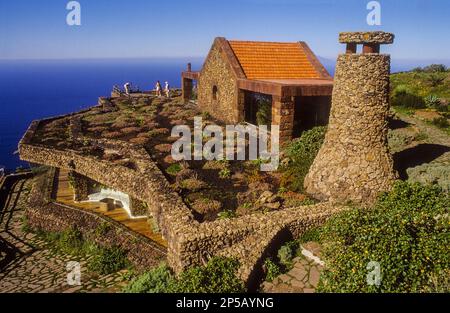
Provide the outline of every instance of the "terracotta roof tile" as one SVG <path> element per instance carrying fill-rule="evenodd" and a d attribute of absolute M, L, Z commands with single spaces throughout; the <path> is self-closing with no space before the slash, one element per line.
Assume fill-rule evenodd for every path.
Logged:
<path fill-rule="evenodd" d="M 244 72 L 248 79 L 290 79 L 313 78 L 320 78 L 320 75 L 311 63 L 302 47 L 299 43 L 263 42 L 241 41 L 229 41 L 230 45 L 238 60 Z"/>

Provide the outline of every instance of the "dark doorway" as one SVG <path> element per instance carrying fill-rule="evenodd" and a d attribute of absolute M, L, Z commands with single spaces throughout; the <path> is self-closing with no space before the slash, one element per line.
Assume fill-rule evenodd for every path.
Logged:
<path fill-rule="evenodd" d="M 191 102 L 196 104 L 198 99 L 198 90 L 197 86 L 198 86 L 197 80 L 192 80 L 192 87 L 190 99 L 189 98 L 190 102 Z"/>
<path fill-rule="evenodd" d="M 324 126 L 328 124 L 331 106 L 331 96 L 303 96 L 299 97 L 295 97 L 295 110 L 294 114 L 293 137 L 299 137 L 303 131 L 308 130 L 316 126 Z"/>
<path fill-rule="evenodd" d="M 266 125 L 270 128 L 271 122 L 272 96 L 264 94 L 245 91 L 245 103 L 244 107 L 245 113 L 244 118 L 245 122 L 256 125 Z"/>

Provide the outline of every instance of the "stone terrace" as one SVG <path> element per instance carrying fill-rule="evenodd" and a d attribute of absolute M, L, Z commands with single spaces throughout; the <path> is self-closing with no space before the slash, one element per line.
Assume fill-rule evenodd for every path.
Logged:
<path fill-rule="evenodd" d="M 21 159 L 34 163 L 42 164 L 78 173 L 97 182 L 128 194 L 134 198 L 147 203 L 149 213 L 157 222 L 162 235 L 168 244 L 167 258 L 170 265 L 177 273 L 190 266 L 204 263 L 210 256 L 221 255 L 238 258 L 241 262 L 240 275 L 250 288 L 254 288 L 261 273 L 263 259 L 275 250 L 286 240 L 298 236 L 310 228 L 322 224 L 329 216 L 345 208 L 328 203 L 320 203 L 315 205 L 289 208 L 282 210 L 265 213 L 260 212 L 236 218 L 199 223 L 181 197 L 171 186 L 157 164 L 141 145 L 149 141 L 139 127 L 129 125 L 127 120 L 111 120 L 111 113 L 118 109 L 112 103 L 112 99 L 102 98 L 99 106 L 74 114 L 33 122 L 21 141 L 19 147 Z M 123 131 L 119 134 L 111 134 L 112 130 L 101 125 L 90 125 L 89 132 L 96 133 L 98 138 L 86 136 L 80 130 L 84 127 L 82 118 L 90 114 L 106 120 L 110 124 L 123 123 L 115 126 Z M 49 214 L 61 225 L 67 224 L 49 207 L 34 211 L 34 222 L 45 228 L 45 216 Z M 153 128 L 145 130 L 145 134 L 166 131 L 153 124 Z M 119 151 L 115 156 L 107 157 L 105 151 Z M 125 108 L 126 112 L 125 116 L 133 114 L 132 108 Z M 144 102 L 149 101 L 149 96 L 137 100 Z M 145 115 L 142 124 L 156 122 L 153 120 L 145 121 Z M 107 138 L 122 136 L 120 140 Z M 54 124 L 52 128 L 45 127 L 50 124 Z M 187 119 L 193 116 L 183 116 Z"/>

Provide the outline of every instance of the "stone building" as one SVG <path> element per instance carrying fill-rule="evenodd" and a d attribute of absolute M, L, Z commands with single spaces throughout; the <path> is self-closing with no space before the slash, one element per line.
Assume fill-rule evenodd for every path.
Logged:
<path fill-rule="evenodd" d="M 346 53 L 339 55 L 337 62 L 330 120 L 324 143 L 319 152 L 305 180 L 305 185 L 307 192 L 322 200 L 326 200 L 344 202 L 349 200 L 368 203 L 374 200 L 380 192 L 389 190 L 397 176 L 393 168 L 393 162 L 387 143 L 389 104 L 390 56 L 385 54 L 380 54 L 380 44 L 393 44 L 394 34 L 382 32 L 352 32 L 340 34 L 339 41 L 347 45 Z M 362 53 L 357 53 L 357 44 L 363 44 Z"/>
<path fill-rule="evenodd" d="M 305 42 L 282 43 L 277 42 L 230 41 L 220 37 L 215 40 L 200 72 L 193 72 L 188 64 L 188 70 L 182 73 L 182 85 L 184 101 L 192 100 L 195 83 L 197 105 L 201 108 L 219 120 L 232 124 L 243 122 L 257 124 L 257 115 L 264 105 L 269 105 L 267 121 L 269 125 L 280 125 L 280 143 L 300 135 L 302 131 L 318 125 L 326 125 L 328 121 L 333 85 L 332 78 Z"/>

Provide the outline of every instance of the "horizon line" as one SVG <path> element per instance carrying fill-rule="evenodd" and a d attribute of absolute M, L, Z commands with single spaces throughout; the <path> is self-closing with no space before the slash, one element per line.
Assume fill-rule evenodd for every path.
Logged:
<path fill-rule="evenodd" d="M 44 58 L 0 58 L 0 61 L 64 61 L 68 61 L 72 60 L 76 61 L 81 60 L 116 60 L 120 59 L 127 60 L 152 59 L 168 59 L 166 60 L 175 59 L 205 59 L 206 55 L 204 56 L 147 56 L 149 57 L 141 56 L 135 56 L 125 57 L 121 56 L 113 57 L 75 57 L 59 58 L 61 57 L 51 58 L 46 57 Z M 399 58 L 392 55 L 391 56 L 392 59 L 406 61 L 428 61 L 432 60 L 450 62 L 450 58 Z M 334 60 L 335 56 L 326 56 L 316 55 L 320 58 L 330 60 Z"/>

